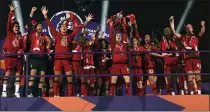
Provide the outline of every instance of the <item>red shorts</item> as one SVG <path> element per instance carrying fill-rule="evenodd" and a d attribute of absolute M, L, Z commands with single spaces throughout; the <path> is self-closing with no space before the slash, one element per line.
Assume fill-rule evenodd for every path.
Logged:
<path fill-rule="evenodd" d="M 178 71 L 178 69 L 177 65 L 170 65 L 172 66 L 166 65 L 164 68 L 164 74 L 167 74 L 172 72 L 173 71 Z"/>
<path fill-rule="evenodd" d="M 164 57 L 165 63 L 165 65 L 174 65 L 178 64 L 179 60 L 179 58 L 177 57 L 172 57 L 166 56 Z"/>
<path fill-rule="evenodd" d="M 20 73 L 21 71 L 22 73 L 22 65 L 23 67 L 22 63 L 22 59 L 21 58 L 13 57 L 6 57 L 5 60 L 5 69 L 7 70 L 12 69 L 10 70 L 15 70 L 15 71 Z"/>
<path fill-rule="evenodd" d="M 185 60 L 185 68 L 186 72 L 191 71 L 201 71 L 201 61 L 198 59 L 189 59 Z"/>
<path fill-rule="evenodd" d="M 113 64 L 111 68 L 111 74 L 120 75 L 121 74 L 125 75 L 129 74 L 129 69 L 127 64 Z"/>
<path fill-rule="evenodd" d="M 154 75 L 155 73 L 155 68 L 147 68 L 146 71 L 147 74 L 150 75 Z"/>
<path fill-rule="evenodd" d="M 95 69 L 93 68 L 85 69 L 83 68 L 82 74 L 85 75 L 89 75 L 94 76 L 95 74 Z"/>
<path fill-rule="evenodd" d="M 69 60 L 55 60 L 54 65 L 54 71 L 58 71 L 62 72 L 63 70 L 64 67 L 64 71 L 67 72 L 72 71 L 72 66 Z"/>
<path fill-rule="evenodd" d="M 107 69 L 99 69 L 98 71 L 97 69 L 97 74 L 109 74 L 109 70 Z"/>
<path fill-rule="evenodd" d="M 82 71 L 81 68 L 82 70 L 81 65 L 79 61 L 72 61 L 72 66 L 74 75 L 80 75 Z"/>
<path fill-rule="evenodd" d="M 108 74 L 110 74 L 108 69 L 102 69 L 104 70 L 101 69 L 97 70 L 97 72 L 98 76 L 100 74 L 104 75 L 107 74 L 107 76 L 98 77 L 100 78 L 104 78 L 106 80 L 104 81 L 109 81 L 110 79 L 110 75 Z"/>
<path fill-rule="evenodd" d="M 83 75 L 88 76 L 90 77 L 87 77 L 87 80 L 90 80 L 90 84 L 94 84 L 95 80 L 94 74 L 95 75 L 94 69 L 83 69 Z"/>
<path fill-rule="evenodd" d="M 143 80 L 143 75 L 142 77 L 143 72 L 141 68 L 132 68 L 131 70 L 131 74 L 136 76 L 134 76 L 134 79 L 138 79 L 136 80 L 141 81 Z"/>

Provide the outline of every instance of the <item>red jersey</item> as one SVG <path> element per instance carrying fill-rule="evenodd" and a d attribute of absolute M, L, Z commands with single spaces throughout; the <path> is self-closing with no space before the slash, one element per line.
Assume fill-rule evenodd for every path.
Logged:
<path fill-rule="evenodd" d="M 56 30 L 53 26 L 49 19 L 50 18 L 46 18 L 46 22 L 48 25 L 52 34 L 55 39 L 55 52 L 59 53 L 63 53 L 70 52 L 72 51 L 71 46 L 72 45 L 68 45 L 72 43 L 72 40 L 75 35 L 85 26 L 83 25 L 81 25 L 75 29 L 73 31 L 71 34 L 61 34 L 61 33 L 56 31 Z M 57 58 L 68 59 L 72 56 L 68 54 L 56 54 L 55 56 L 55 60 Z"/>
<path fill-rule="evenodd" d="M 126 43 L 127 41 L 127 37 L 126 33 L 123 34 L 123 42 L 119 43 L 116 43 L 114 34 L 114 30 L 113 26 L 110 26 L 110 41 L 111 51 L 114 52 L 124 52 L 128 51 Z M 123 53 L 119 54 L 119 53 L 117 54 L 113 53 L 112 56 L 113 64 L 120 64 L 118 63 L 126 64 L 128 62 L 128 58 L 127 54 Z M 125 32 L 127 31 L 123 31 Z"/>
<path fill-rule="evenodd" d="M 119 54 L 112 54 L 113 63 L 117 63 L 115 64 L 122 63 L 127 63 L 128 59 L 128 58 L 127 54 L 121 53 L 122 54 L 117 53 Z M 111 44 L 112 52 L 123 52 L 127 51 L 127 47 L 126 49 L 127 46 L 123 43 L 116 44 L 118 43 L 114 44 Z"/>
<path fill-rule="evenodd" d="M 148 68 L 154 68 L 155 66 L 155 62 L 154 57 L 151 57 L 153 56 L 149 53 L 146 53 L 145 56 L 144 61 L 145 59 L 145 66 L 146 70 Z M 145 44 L 145 48 L 147 51 L 151 51 L 152 49 L 152 45 L 150 44 Z"/>
<path fill-rule="evenodd" d="M 98 61 L 99 65 L 98 63 L 99 68 L 106 69 L 108 68 L 107 61 L 111 58 L 109 54 L 105 53 L 107 52 L 111 52 L 110 51 L 106 49 L 102 49 L 99 51 L 104 53 L 97 56 L 99 56 L 99 63 Z"/>
<path fill-rule="evenodd" d="M 184 45 L 185 49 L 192 51 L 198 51 L 198 44 L 199 40 L 195 35 L 189 36 L 190 35 L 186 35 L 182 37 L 182 41 Z M 185 59 L 188 58 L 198 58 L 199 57 L 199 53 L 184 53 L 184 57 Z"/>
<path fill-rule="evenodd" d="M 132 63 L 132 68 L 142 68 L 142 58 L 141 53 L 132 53 L 132 60 L 131 58 L 132 62 L 131 65 Z M 131 51 L 140 52 L 142 51 L 146 51 L 146 49 L 144 47 L 140 46 L 136 47 L 133 48 L 129 50 Z"/>
<path fill-rule="evenodd" d="M 94 43 L 95 45 L 95 49 L 96 47 L 95 51 L 98 52 L 104 52 L 101 54 L 95 54 L 95 62 L 97 63 L 95 63 L 98 69 L 99 68 L 101 70 L 107 70 L 109 67 L 108 62 L 111 58 L 111 54 L 107 54 L 106 52 L 110 52 L 111 51 L 106 48 L 101 48 L 100 43 L 99 45 L 99 41 L 100 39 L 95 39 Z M 101 41 L 106 41 L 107 46 L 108 45 L 108 41 L 107 43 L 106 39 L 102 38 L 101 37 Z M 96 31 L 96 38 L 98 34 Z"/>
<path fill-rule="evenodd" d="M 22 34 L 15 34 L 13 31 L 13 23 L 15 22 L 12 22 L 13 16 L 14 18 L 14 13 L 9 13 L 8 17 L 7 30 L 7 34 L 6 39 L 4 43 L 3 48 L 4 52 L 9 53 L 20 53 L 24 52 L 25 48 L 24 38 L 20 35 Z"/>
<path fill-rule="evenodd" d="M 172 41 L 170 40 L 168 41 L 164 38 L 160 43 L 161 47 L 161 51 L 169 51 L 178 50 L 178 47 L 174 41 L 176 40 Z"/>
<path fill-rule="evenodd" d="M 161 48 L 159 49 L 162 51 L 177 51 L 178 49 L 178 47 L 176 43 L 174 42 L 177 40 L 166 40 L 165 36 L 162 41 L 160 43 Z M 181 54 L 177 53 L 162 53 L 164 56 L 165 54 L 164 59 L 164 63 L 165 65 L 178 64 L 178 62 L 174 62 L 174 61 L 178 61 L 178 56 Z"/>
<path fill-rule="evenodd" d="M 30 53 L 31 52 L 36 53 L 40 53 L 40 52 L 44 53 L 45 52 L 49 52 L 49 48 L 50 46 L 47 40 L 49 40 L 49 39 L 45 34 L 41 34 L 39 35 L 38 33 L 34 32 L 33 33 L 32 32 L 30 37 L 31 43 Z"/>
<path fill-rule="evenodd" d="M 84 64 L 85 65 L 94 65 L 94 54 L 83 54 Z M 86 47 L 85 47 L 83 51 L 84 52 L 92 52 L 92 50 L 90 46 Z"/>
<path fill-rule="evenodd" d="M 33 25 L 34 27 L 36 23 L 33 22 L 35 22 L 30 16 L 28 26 L 29 39 L 28 39 L 30 42 L 30 52 L 35 53 L 41 53 L 50 52 L 50 45 L 51 47 L 50 43 L 51 44 L 49 37 L 42 33 L 40 33 L 40 34 L 35 31 L 32 27 Z M 44 56 L 43 53 L 42 56 Z"/>
<path fill-rule="evenodd" d="M 72 52 L 82 52 L 82 49 L 83 45 L 79 44 L 77 44 L 75 40 L 74 40 L 72 44 L 72 50 L 73 48 Z M 81 61 L 82 54 L 73 54 L 72 59 L 74 61 Z"/>

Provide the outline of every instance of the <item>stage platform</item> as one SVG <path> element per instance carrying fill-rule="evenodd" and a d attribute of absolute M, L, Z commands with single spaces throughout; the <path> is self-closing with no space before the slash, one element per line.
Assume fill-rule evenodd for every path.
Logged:
<path fill-rule="evenodd" d="M 96 97 L 98 96 L 92 97 L 57 97 L 35 98 L 1 98 L 1 102 L 0 103 L 1 107 L 0 110 L 3 111 L 69 111 L 67 110 L 72 111 L 83 111 L 81 110 L 90 111 L 88 110 L 97 111 L 209 111 L 210 107 L 210 102 L 209 104 L 210 96 L 208 95 L 187 95 L 183 96 L 179 95 L 173 96 L 165 95 L 161 95 L 163 96 L 132 96 L 128 97 L 124 96 L 117 96 L 113 97 L 107 96 Z"/>

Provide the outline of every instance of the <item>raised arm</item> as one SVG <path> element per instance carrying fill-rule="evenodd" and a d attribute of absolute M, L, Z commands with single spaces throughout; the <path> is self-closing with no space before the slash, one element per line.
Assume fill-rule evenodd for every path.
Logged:
<path fill-rule="evenodd" d="M 85 15 L 86 19 L 86 20 L 83 25 L 81 25 L 75 29 L 73 31 L 70 35 L 72 36 L 70 37 L 74 37 L 77 33 L 81 31 L 83 27 L 87 25 L 89 21 L 92 21 L 90 20 L 94 19 L 92 14 L 88 14 L 87 18 Z"/>
<path fill-rule="evenodd" d="M 149 53 L 152 55 L 158 57 L 164 57 L 164 55 L 156 53 Z"/>
<path fill-rule="evenodd" d="M 170 23 L 170 26 L 172 30 L 173 34 L 179 38 L 181 38 L 181 34 L 177 33 L 175 30 L 174 21 L 174 17 L 172 15 L 169 19 Z"/>
<path fill-rule="evenodd" d="M 51 46 L 51 42 L 50 37 L 46 36 L 45 36 L 46 46 L 47 52 L 50 52 Z"/>
<path fill-rule="evenodd" d="M 9 5 L 10 9 L 10 13 L 8 15 L 7 30 L 7 32 L 10 31 L 12 31 L 13 28 L 12 28 L 14 20 L 13 22 L 13 20 L 15 17 L 15 13 L 14 12 L 16 8 L 15 8 L 13 4 Z"/>
<path fill-rule="evenodd" d="M 103 35 L 101 34 L 99 38 L 100 28 L 99 26 L 98 26 L 95 33 L 94 34 L 96 39 L 99 40 L 97 39 L 102 38 Z"/>
<path fill-rule="evenodd" d="M 56 39 L 57 35 L 57 31 L 56 30 L 53 26 L 53 25 L 50 21 L 47 15 L 48 11 L 49 10 L 45 7 L 47 6 L 43 6 L 41 10 L 42 10 L 42 14 L 43 14 L 46 22 L 49 27 L 52 34 L 55 39 Z"/>
<path fill-rule="evenodd" d="M 128 38 L 126 28 L 124 25 L 123 30 L 123 36 L 122 40 L 123 38 L 123 43 L 128 43 Z"/>
<path fill-rule="evenodd" d="M 29 16 L 28 25 L 28 31 L 29 35 L 30 33 L 34 32 L 33 25 L 32 26 L 32 21 L 34 13 L 37 9 L 36 7 L 32 7 L 31 12 Z M 31 31 L 32 31 L 33 32 L 31 32 Z"/>
<path fill-rule="evenodd" d="M 34 12 L 38 9 L 36 7 L 32 7 L 31 12 L 29 16 L 28 25 L 28 33 L 26 39 L 26 44 L 27 48 L 30 48 L 31 39 L 31 35 L 34 31 L 35 32 L 33 28 L 32 29 L 33 24 L 32 26 L 32 20 Z"/>
<path fill-rule="evenodd" d="M 98 42 L 99 38 L 98 36 L 99 36 L 100 29 L 99 25 L 96 30 L 96 33 L 95 31 L 91 37 L 92 40 L 94 44 L 98 47 L 99 45 L 99 40 Z"/>
<path fill-rule="evenodd" d="M 198 34 L 200 38 L 204 35 L 205 31 L 205 21 L 201 21 L 201 30 L 199 34 Z"/>
<path fill-rule="evenodd" d="M 134 29 L 131 25 L 130 28 L 130 35 L 129 35 L 131 39 L 133 36 L 133 31 Z"/>
<path fill-rule="evenodd" d="M 138 31 L 138 28 L 136 20 L 134 23 L 135 33 L 136 39 L 139 41 L 141 41 L 140 35 Z"/>
<path fill-rule="evenodd" d="M 25 42 L 24 42 L 26 37 L 23 36 L 19 38 L 18 38 L 20 46 L 21 45 L 18 51 L 18 53 L 24 53 L 24 52 L 26 48 Z"/>
<path fill-rule="evenodd" d="M 110 43 L 112 44 L 116 43 L 115 36 L 114 37 L 114 32 L 113 21 L 111 21 L 109 25 L 110 31 Z"/>
<path fill-rule="evenodd" d="M 22 35 L 23 42 L 22 47 L 23 45 L 24 52 L 29 52 L 30 50 L 30 45 L 29 47 L 27 42 L 28 34 L 28 33 L 26 33 Z"/>

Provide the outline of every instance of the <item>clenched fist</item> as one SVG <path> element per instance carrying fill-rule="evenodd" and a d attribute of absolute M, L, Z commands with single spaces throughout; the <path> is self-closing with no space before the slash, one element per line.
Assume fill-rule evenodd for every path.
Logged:
<path fill-rule="evenodd" d="M 174 16 L 171 16 L 169 19 L 170 22 L 173 22 L 174 20 Z"/>
<path fill-rule="evenodd" d="M 35 12 L 37 9 L 36 7 L 32 7 L 31 12 Z"/>
<path fill-rule="evenodd" d="M 205 25 L 205 21 L 201 21 L 201 25 L 204 26 Z"/>
<path fill-rule="evenodd" d="M 10 12 L 13 12 L 16 8 L 12 3 L 10 6 L 9 4 L 10 10 Z"/>

